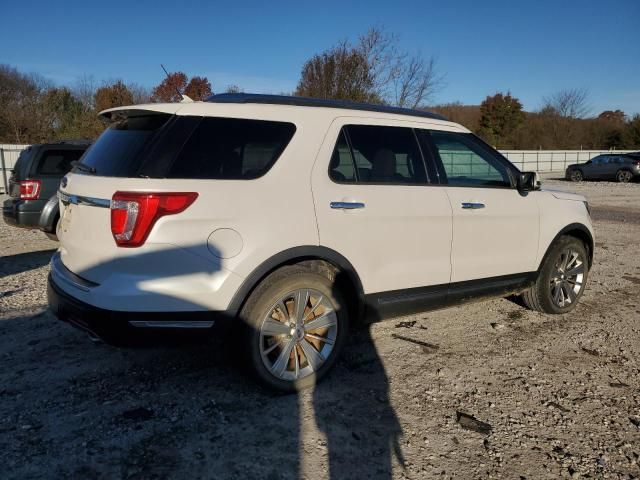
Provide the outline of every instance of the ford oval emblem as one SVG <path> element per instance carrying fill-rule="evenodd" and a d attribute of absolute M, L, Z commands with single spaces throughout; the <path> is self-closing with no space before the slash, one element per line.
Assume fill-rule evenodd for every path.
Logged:
<path fill-rule="evenodd" d="M 66 176 L 62 178 L 61 183 L 61 188 L 66 188 L 67 186 L 68 181 Z"/>

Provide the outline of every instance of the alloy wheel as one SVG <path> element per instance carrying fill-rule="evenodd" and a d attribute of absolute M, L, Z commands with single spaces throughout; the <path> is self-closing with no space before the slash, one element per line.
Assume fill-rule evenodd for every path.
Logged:
<path fill-rule="evenodd" d="M 338 330 L 338 318 L 334 306 L 329 298 L 314 289 L 297 289 L 286 294 L 273 304 L 263 319 L 260 331 L 260 350 L 262 361 L 271 374 L 280 379 L 294 381 L 317 372 L 330 356 L 336 342 Z"/>
<path fill-rule="evenodd" d="M 583 177 L 582 173 L 578 170 L 574 170 L 573 172 L 572 170 L 570 177 L 572 181 L 577 182 L 582 181 Z"/>
<path fill-rule="evenodd" d="M 555 266 L 555 270 L 550 281 L 550 290 L 552 301 L 557 307 L 564 308 L 575 302 L 584 284 L 585 264 L 585 260 L 580 253 L 573 249 L 569 248 L 562 251 Z"/>
<path fill-rule="evenodd" d="M 619 171 L 617 175 L 617 180 L 622 183 L 626 183 L 630 181 L 632 177 L 632 173 L 628 171 Z"/>

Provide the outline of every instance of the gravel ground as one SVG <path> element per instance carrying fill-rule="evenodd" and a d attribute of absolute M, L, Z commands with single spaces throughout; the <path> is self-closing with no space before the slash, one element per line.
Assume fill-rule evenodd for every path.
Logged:
<path fill-rule="evenodd" d="M 233 351 L 222 338 L 170 342 L 160 347 L 126 350 L 93 343 L 81 332 L 58 322 L 46 310 L 45 286 L 49 257 L 57 246 L 41 234 L 0 225 L 0 403 L 0 478 L 268 478 L 529 478 L 640 478 L 640 307 L 637 300 L 640 283 L 640 184 L 620 185 L 606 182 L 573 184 L 547 178 L 545 186 L 584 193 L 592 205 L 597 237 L 594 266 L 584 297 L 575 312 L 561 317 L 532 313 L 507 300 L 499 299 L 383 322 L 354 331 L 341 362 L 327 379 L 313 391 L 285 396 L 265 392 L 246 379 L 235 366 Z"/>

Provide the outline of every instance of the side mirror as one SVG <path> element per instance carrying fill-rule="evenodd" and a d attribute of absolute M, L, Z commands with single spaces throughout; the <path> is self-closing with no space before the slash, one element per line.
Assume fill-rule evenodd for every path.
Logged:
<path fill-rule="evenodd" d="M 540 181 L 537 172 L 525 172 L 520 174 L 518 178 L 517 187 L 519 191 L 524 192 L 539 190 L 541 187 Z"/>

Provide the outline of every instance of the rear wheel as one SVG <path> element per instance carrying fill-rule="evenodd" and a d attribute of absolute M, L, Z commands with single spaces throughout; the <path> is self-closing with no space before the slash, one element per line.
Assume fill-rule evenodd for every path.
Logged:
<path fill-rule="evenodd" d="M 621 183 L 626 183 L 630 182 L 633 176 L 633 175 L 630 171 L 626 170 L 619 170 L 616 175 L 616 180 Z"/>
<path fill-rule="evenodd" d="M 584 290 L 588 274 L 588 256 L 587 251 L 583 243 L 575 237 L 562 236 L 552 248 L 543 264 L 535 284 L 521 295 L 522 302 L 530 309 L 551 314 L 561 314 L 566 313 L 574 309 Z"/>
<path fill-rule="evenodd" d="M 265 279 L 251 295 L 241 313 L 245 328 L 244 347 L 249 367 L 261 382 L 269 387 L 283 391 L 292 392 L 315 384 L 332 368 L 343 346 L 348 329 L 348 312 L 341 293 L 336 289 L 332 274 L 292 265 L 277 271 Z"/>
<path fill-rule="evenodd" d="M 44 232 L 47 237 L 51 240 L 55 241 L 59 241 L 59 240 L 56 233 L 57 233 L 57 228 L 59 221 L 59 216 L 56 216 L 56 217 L 53 224 L 52 231 L 50 232 Z"/>
<path fill-rule="evenodd" d="M 579 170 L 574 170 L 570 172 L 570 180 L 574 182 L 579 182 L 583 180 L 583 173 Z"/>

